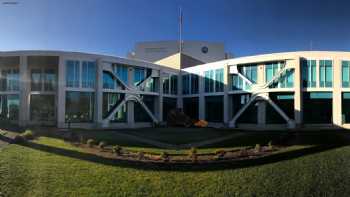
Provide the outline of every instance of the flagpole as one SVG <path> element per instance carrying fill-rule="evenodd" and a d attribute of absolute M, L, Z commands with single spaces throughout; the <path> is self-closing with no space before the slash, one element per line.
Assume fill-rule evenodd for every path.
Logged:
<path fill-rule="evenodd" d="M 182 7 L 179 7 L 179 16 L 180 14 L 179 19 L 179 53 L 182 53 L 182 26 L 183 20 Z"/>

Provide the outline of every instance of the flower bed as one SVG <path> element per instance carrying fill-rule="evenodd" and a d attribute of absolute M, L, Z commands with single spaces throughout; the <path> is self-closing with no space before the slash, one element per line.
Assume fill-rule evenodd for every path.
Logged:
<path fill-rule="evenodd" d="M 190 149 L 188 154 L 171 154 L 164 151 L 162 154 L 150 152 L 129 150 L 121 147 L 117 154 L 113 149 L 113 146 L 107 146 L 102 149 L 97 146 L 91 146 L 87 144 L 75 143 L 75 145 L 83 149 L 85 152 L 107 158 L 112 159 L 131 161 L 149 162 L 154 163 L 175 163 L 179 164 L 184 163 L 184 164 L 189 163 L 218 163 L 230 161 L 236 161 L 254 159 L 267 156 L 276 153 L 284 147 L 278 146 L 273 147 L 269 146 L 260 146 L 259 150 L 256 149 L 256 147 L 252 147 L 239 149 L 225 150 L 218 150 L 212 153 L 193 153 Z"/>

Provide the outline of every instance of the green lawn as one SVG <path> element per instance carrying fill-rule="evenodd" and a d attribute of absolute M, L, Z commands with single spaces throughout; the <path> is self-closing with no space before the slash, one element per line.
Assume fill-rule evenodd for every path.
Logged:
<path fill-rule="evenodd" d="M 321 148 L 313 152 L 305 151 L 305 155 L 295 154 L 269 161 L 264 164 L 252 163 L 246 166 L 228 165 L 221 167 L 200 170 L 195 167 L 183 169 L 162 170 L 155 166 L 128 165 L 124 163 L 107 161 L 83 153 L 80 149 L 58 139 L 42 137 L 35 141 L 38 145 L 30 147 L 15 145 L 8 146 L 0 151 L 0 196 L 94 196 L 350 196 L 350 146 L 343 146 L 336 148 Z M 298 150 L 304 146 L 291 147 Z M 309 140 L 304 140 L 306 145 Z"/>

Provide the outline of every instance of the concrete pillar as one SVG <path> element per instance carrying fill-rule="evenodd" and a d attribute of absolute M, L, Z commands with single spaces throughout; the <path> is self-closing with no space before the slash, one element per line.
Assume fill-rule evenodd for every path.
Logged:
<path fill-rule="evenodd" d="M 205 118 L 205 105 L 204 88 L 204 83 L 205 81 L 203 73 L 201 73 L 203 72 L 199 73 L 199 99 L 198 103 L 199 107 L 199 118 L 200 120 L 204 120 Z"/>
<path fill-rule="evenodd" d="M 161 69 L 159 72 L 159 89 L 158 104 L 157 102 L 155 106 L 157 106 L 156 109 L 157 119 L 158 117 L 159 122 L 162 122 L 163 120 L 163 74 Z"/>
<path fill-rule="evenodd" d="M 177 108 L 182 109 L 183 109 L 183 104 L 182 89 L 182 72 L 180 71 L 178 75 L 178 80 L 177 82 L 178 86 L 177 90 L 178 88 L 177 101 Z"/>
<path fill-rule="evenodd" d="M 20 110 L 19 117 L 19 125 L 22 126 L 26 126 L 29 120 L 29 116 L 30 98 L 30 79 L 28 65 L 27 56 L 20 56 L 19 74 L 20 80 L 20 106 L 19 112 Z"/>
<path fill-rule="evenodd" d="M 258 106 L 257 113 L 258 111 L 257 117 L 257 121 L 259 126 L 261 127 L 265 127 L 266 123 L 266 109 L 267 103 L 264 101 L 260 101 L 258 102 Z"/>
<path fill-rule="evenodd" d="M 333 109 L 332 113 L 333 117 L 333 124 L 336 126 L 341 126 L 342 124 L 342 94 L 341 90 L 342 84 L 341 86 L 342 80 L 342 74 L 341 69 L 342 71 L 341 64 L 341 60 L 339 59 L 334 59 L 333 62 L 333 104 L 332 102 Z"/>
<path fill-rule="evenodd" d="M 128 101 L 126 105 L 127 105 L 127 118 L 128 126 L 133 127 L 135 123 L 134 116 L 134 102 L 130 101 Z M 130 87 L 134 86 L 133 81 L 134 83 L 134 68 L 130 67 L 128 69 L 128 86 Z M 127 94 L 124 96 L 128 96 Z"/>
<path fill-rule="evenodd" d="M 66 93 L 65 89 L 66 85 L 66 69 L 65 60 L 63 56 L 60 56 L 59 58 L 58 73 L 58 84 L 57 103 L 57 126 L 60 128 L 65 128 L 65 111 Z"/>
<path fill-rule="evenodd" d="M 230 120 L 229 119 L 229 112 L 231 108 L 229 106 L 229 98 L 228 94 L 229 88 L 229 66 L 227 65 L 225 65 L 224 70 L 224 89 L 223 106 L 224 111 L 223 109 L 224 116 L 223 114 L 224 119 L 224 123 L 227 124 L 228 124 Z"/>
<path fill-rule="evenodd" d="M 95 92 L 96 90 L 95 97 L 96 97 L 95 102 L 95 118 L 96 126 L 99 127 L 106 126 L 108 125 L 103 125 L 103 84 L 103 63 L 101 59 L 98 59 L 96 65 L 97 65 L 96 70 L 96 84 Z"/>
<path fill-rule="evenodd" d="M 294 61 L 293 63 L 295 67 L 294 74 L 294 93 L 295 91 L 294 98 L 294 114 L 296 127 L 300 127 L 303 121 L 303 109 L 302 105 L 303 101 L 302 82 L 302 70 L 300 62 L 300 57 L 296 56 Z"/>
<path fill-rule="evenodd" d="M 257 105 L 257 122 L 260 127 L 265 127 L 266 123 L 266 107 L 267 103 L 264 101 L 258 101 Z M 265 65 L 263 64 L 259 65 L 258 64 L 257 77 L 258 75 L 257 84 L 260 85 L 265 85 L 263 84 L 267 83 L 265 77 Z M 266 96 L 268 99 L 268 94 Z"/>

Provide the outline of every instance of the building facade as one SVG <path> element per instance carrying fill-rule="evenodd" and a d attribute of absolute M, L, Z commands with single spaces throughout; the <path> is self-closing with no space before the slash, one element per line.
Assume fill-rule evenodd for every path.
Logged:
<path fill-rule="evenodd" d="M 179 53 L 179 41 L 149 41 L 147 42 L 142 42 L 136 43 L 133 51 L 128 54 L 128 58 L 133 59 L 137 59 L 146 61 L 151 62 L 156 62 L 160 61 L 165 58 L 170 57 L 178 53 Z M 216 42 L 198 41 L 190 41 L 184 40 L 186 41 L 182 41 L 182 53 L 189 56 L 194 58 L 199 61 L 204 63 L 208 63 L 218 61 L 225 59 L 231 58 L 234 56 L 226 51 L 223 43 Z"/>
<path fill-rule="evenodd" d="M 15 51 L 13 52 L 0 52 L 0 121 L 24 126 L 31 125 L 48 125 L 63 128 L 72 127 L 95 128 L 126 128 L 145 127 L 166 121 L 167 114 L 171 109 L 180 108 L 193 119 L 203 119 L 208 121 L 211 126 L 254 129 L 283 129 L 323 127 L 328 128 L 350 128 L 350 52 L 307 51 L 269 54 L 229 59 L 190 67 L 182 69 L 177 69 L 152 63 L 123 58 L 84 53 L 51 51 Z"/>

